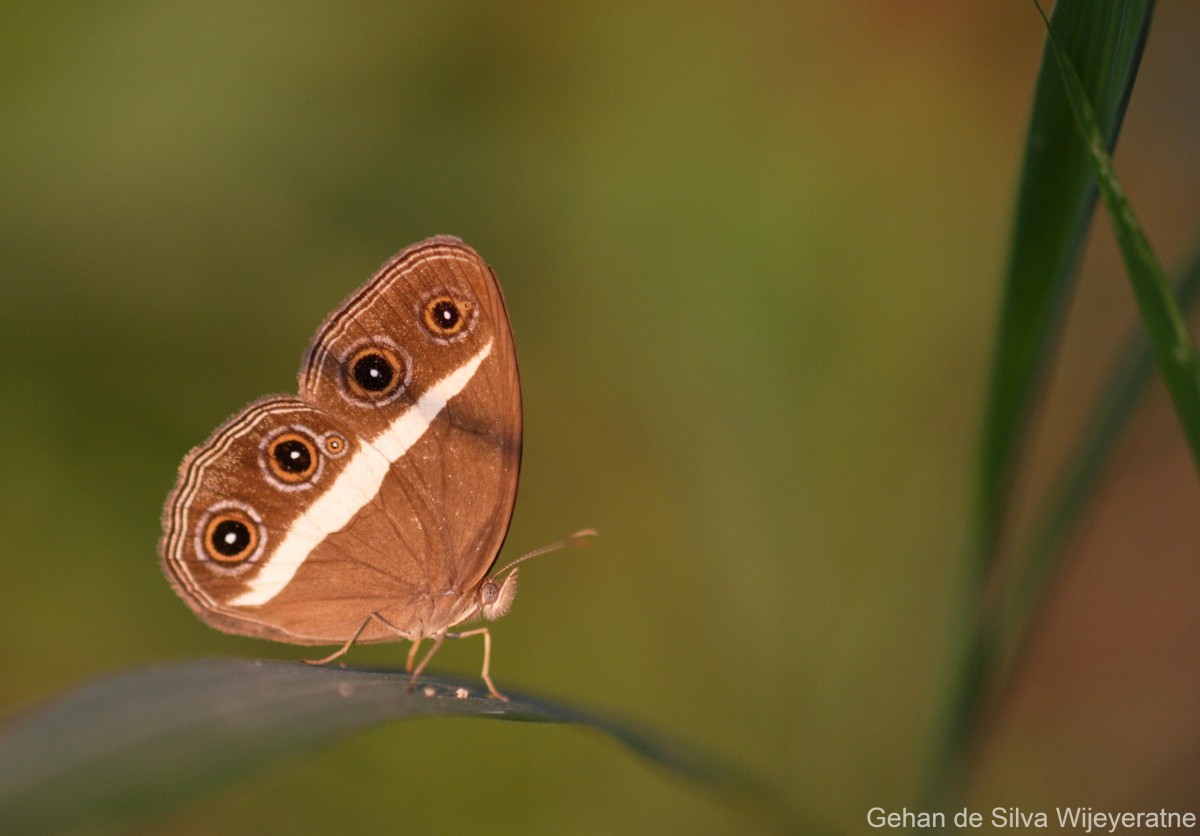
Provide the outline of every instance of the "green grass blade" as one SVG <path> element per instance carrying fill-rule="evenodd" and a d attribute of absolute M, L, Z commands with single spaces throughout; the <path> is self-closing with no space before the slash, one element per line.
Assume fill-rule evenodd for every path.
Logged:
<path fill-rule="evenodd" d="M 1144 392 L 1156 365 L 1145 333 L 1139 332 L 1129 341 L 1091 413 L 1093 417 L 1059 477 L 1033 527 L 1033 532 L 1018 559 L 1019 575 L 1014 584 L 1010 602 L 1005 606 L 1003 646 L 1006 665 L 1015 656 L 1045 582 L 1057 569 L 1070 533 L 1090 499 L 1125 427 Z M 1200 298 L 1200 253 L 1198 249 L 1185 270 L 1177 292 L 1180 308 L 1191 310 Z"/>
<path fill-rule="evenodd" d="M 1200 473 L 1200 359 L 1191 340 L 1184 317 L 1176 302 L 1169 283 L 1115 174 L 1111 158 L 1087 94 L 1067 53 L 1048 20 L 1050 39 L 1077 126 L 1088 150 L 1088 158 L 1097 180 L 1158 366 L 1161 372 Z"/>
<path fill-rule="evenodd" d="M 981 445 L 973 539 L 967 556 L 971 572 L 962 613 L 963 650 L 950 685 L 926 791 L 927 801 L 935 804 L 955 794 L 966 767 L 972 734 L 989 687 L 997 673 L 998 625 L 995 602 L 984 594 L 1009 506 L 1013 476 L 1042 379 L 1060 337 L 1062 318 L 1097 194 L 1086 149 L 1080 143 L 1052 54 L 1047 43 L 1039 71 L 1021 175 Z M 1147 37 L 1153 0 L 1058 0 L 1053 11 L 1054 24 L 1090 98 L 1094 104 L 1106 148 L 1115 145 Z"/>
<path fill-rule="evenodd" d="M 511 721 L 576 724 L 604 733 L 654 765 L 710 794 L 732 801 L 776 828 L 816 829 L 811 822 L 797 821 L 773 792 L 752 775 L 688 744 L 605 716 L 511 693 L 509 703 L 487 697 L 477 684 L 426 676 L 411 694 L 406 673 L 319 667 L 299 663 L 228 659 L 175 663 L 121 673 L 93 682 L 9 722 L 0 732 L 0 833 L 49 832 L 125 824 L 175 808 L 278 758 L 315 751 L 382 723 L 427 716 L 470 716 Z M 460 699 L 456 692 L 465 686 L 470 694 Z"/>
<path fill-rule="evenodd" d="M 978 559 L 981 576 L 994 560 L 996 545 L 1008 506 L 1013 473 L 1039 385 L 1060 334 L 1062 316 L 1096 198 L 1096 189 L 1086 149 L 1079 141 L 1061 81 L 1047 45 L 1037 83 L 1016 210 L 983 437 L 978 516 Z M 1059 0 L 1053 11 L 1054 27 L 1078 71 L 1085 91 L 1094 104 L 1104 148 L 1114 147 L 1146 41 L 1153 4 L 1150 0 Z"/>

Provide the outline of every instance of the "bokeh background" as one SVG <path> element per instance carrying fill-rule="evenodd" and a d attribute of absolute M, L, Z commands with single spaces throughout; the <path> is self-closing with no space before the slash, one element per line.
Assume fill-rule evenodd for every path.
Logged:
<path fill-rule="evenodd" d="M 505 288 L 517 340 L 526 402 L 526 457 L 508 557 L 589 525 L 603 533 L 596 545 L 528 565 L 514 610 L 494 628 L 497 684 L 609 711 L 688 738 L 767 776 L 798 809 L 853 833 L 870 806 L 913 805 L 953 668 L 978 429 L 1024 132 L 1043 34 L 1031 4 L 859 3 L 239 3 L 5 4 L 0 12 L 0 540 L 0 710 L 7 713 L 112 669 L 210 654 L 298 658 L 304 651 L 210 631 L 173 594 L 157 567 L 158 515 L 182 455 L 241 405 L 265 393 L 291 391 L 302 350 L 323 316 L 397 249 L 433 233 L 459 234 L 492 262 Z M 993 715 L 970 793 L 975 806 L 1198 804 L 1194 769 L 1200 762 L 1197 484 L 1162 396 L 1152 393 L 1047 608 L 1017 682 Z M 754 823 L 579 730 L 443 719 L 394 725 L 244 780 L 158 825 L 173 832 L 701 832 L 742 832 Z M 1167 266 L 1188 253 L 1200 204 L 1200 18 L 1190 3 L 1161 3 L 1117 157 L 1118 169 Z M 1025 481 L 1030 503 L 1088 408 L 1088 399 L 1133 321 L 1133 307 L 1104 224 L 1097 225 Z M 445 648 L 437 667 L 467 675 L 478 671 L 479 645 Z M 352 663 L 401 665 L 403 646 L 355 648 Z"/>

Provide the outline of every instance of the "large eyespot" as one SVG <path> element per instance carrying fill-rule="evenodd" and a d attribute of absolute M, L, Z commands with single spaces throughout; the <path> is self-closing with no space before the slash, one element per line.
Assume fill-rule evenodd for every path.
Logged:
<path fill-rule="evenodd" d="M 463 338 L 474 326 L 478 313 L 476 305 L 465 293 L 449 290 L 441 290 L 425 299 L 419 311 L 422 323 L 428 333 L 438 342 L 452 342 Z"/>
<path fill-rule="evenodd" d="M 203 517 L 197 530 L 197 552 L 212 568 L 224 574 L 236 574 L 245 570 L 261 555 L 265 540 L 265 531 L 258 516 L 251 508 L 240 503 L 227 502 L 213 506 Z"/>
<path fill-rule="evenodd" d="M 311 482 L 318 472 L 321 461 L 316 443 L 307 435 L 294 430 L 288 430 L 271 437 L 264 446 L 263 451 L 268 471 L 275 478 L 286 485 L 298 485 Z"/>
<path fill-rule="evenodd" d="M 349 353 L 343 364 L 342 389 L 352 400 L 367 404 L 377 405 L 389 402 L 400 394 L 411 379 L 411 365 L 406 354 L 388 341 L 374 340 L 362 345 Z"/>

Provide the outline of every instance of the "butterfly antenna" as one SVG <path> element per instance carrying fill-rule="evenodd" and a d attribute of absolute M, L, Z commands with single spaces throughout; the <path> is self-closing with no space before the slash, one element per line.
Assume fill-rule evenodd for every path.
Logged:
<path fill-rule="evenodd" d="M 564 538 L 529 552 L 514 560 L 495 573 L 491 578 L 495 579 L 513 569 L 519 564 L 532 558 L 573 546 L 585 547 L 589 545 L 590 539 L 598 536 L 598 532 L 593 529 L 584 529 Z"/>

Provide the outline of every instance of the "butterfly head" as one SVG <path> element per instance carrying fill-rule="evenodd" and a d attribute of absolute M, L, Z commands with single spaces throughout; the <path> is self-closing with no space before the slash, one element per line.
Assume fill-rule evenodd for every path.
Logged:
<path fill-rule="evenodd" d="M 480 610 L 484 619 L 489 620 L 497 620 L 507 613 L 516 595 L 518 570 L 514 567 L 509 574 L 502 579 L 494 577 L 487 580 L 480 588 Z"/>

